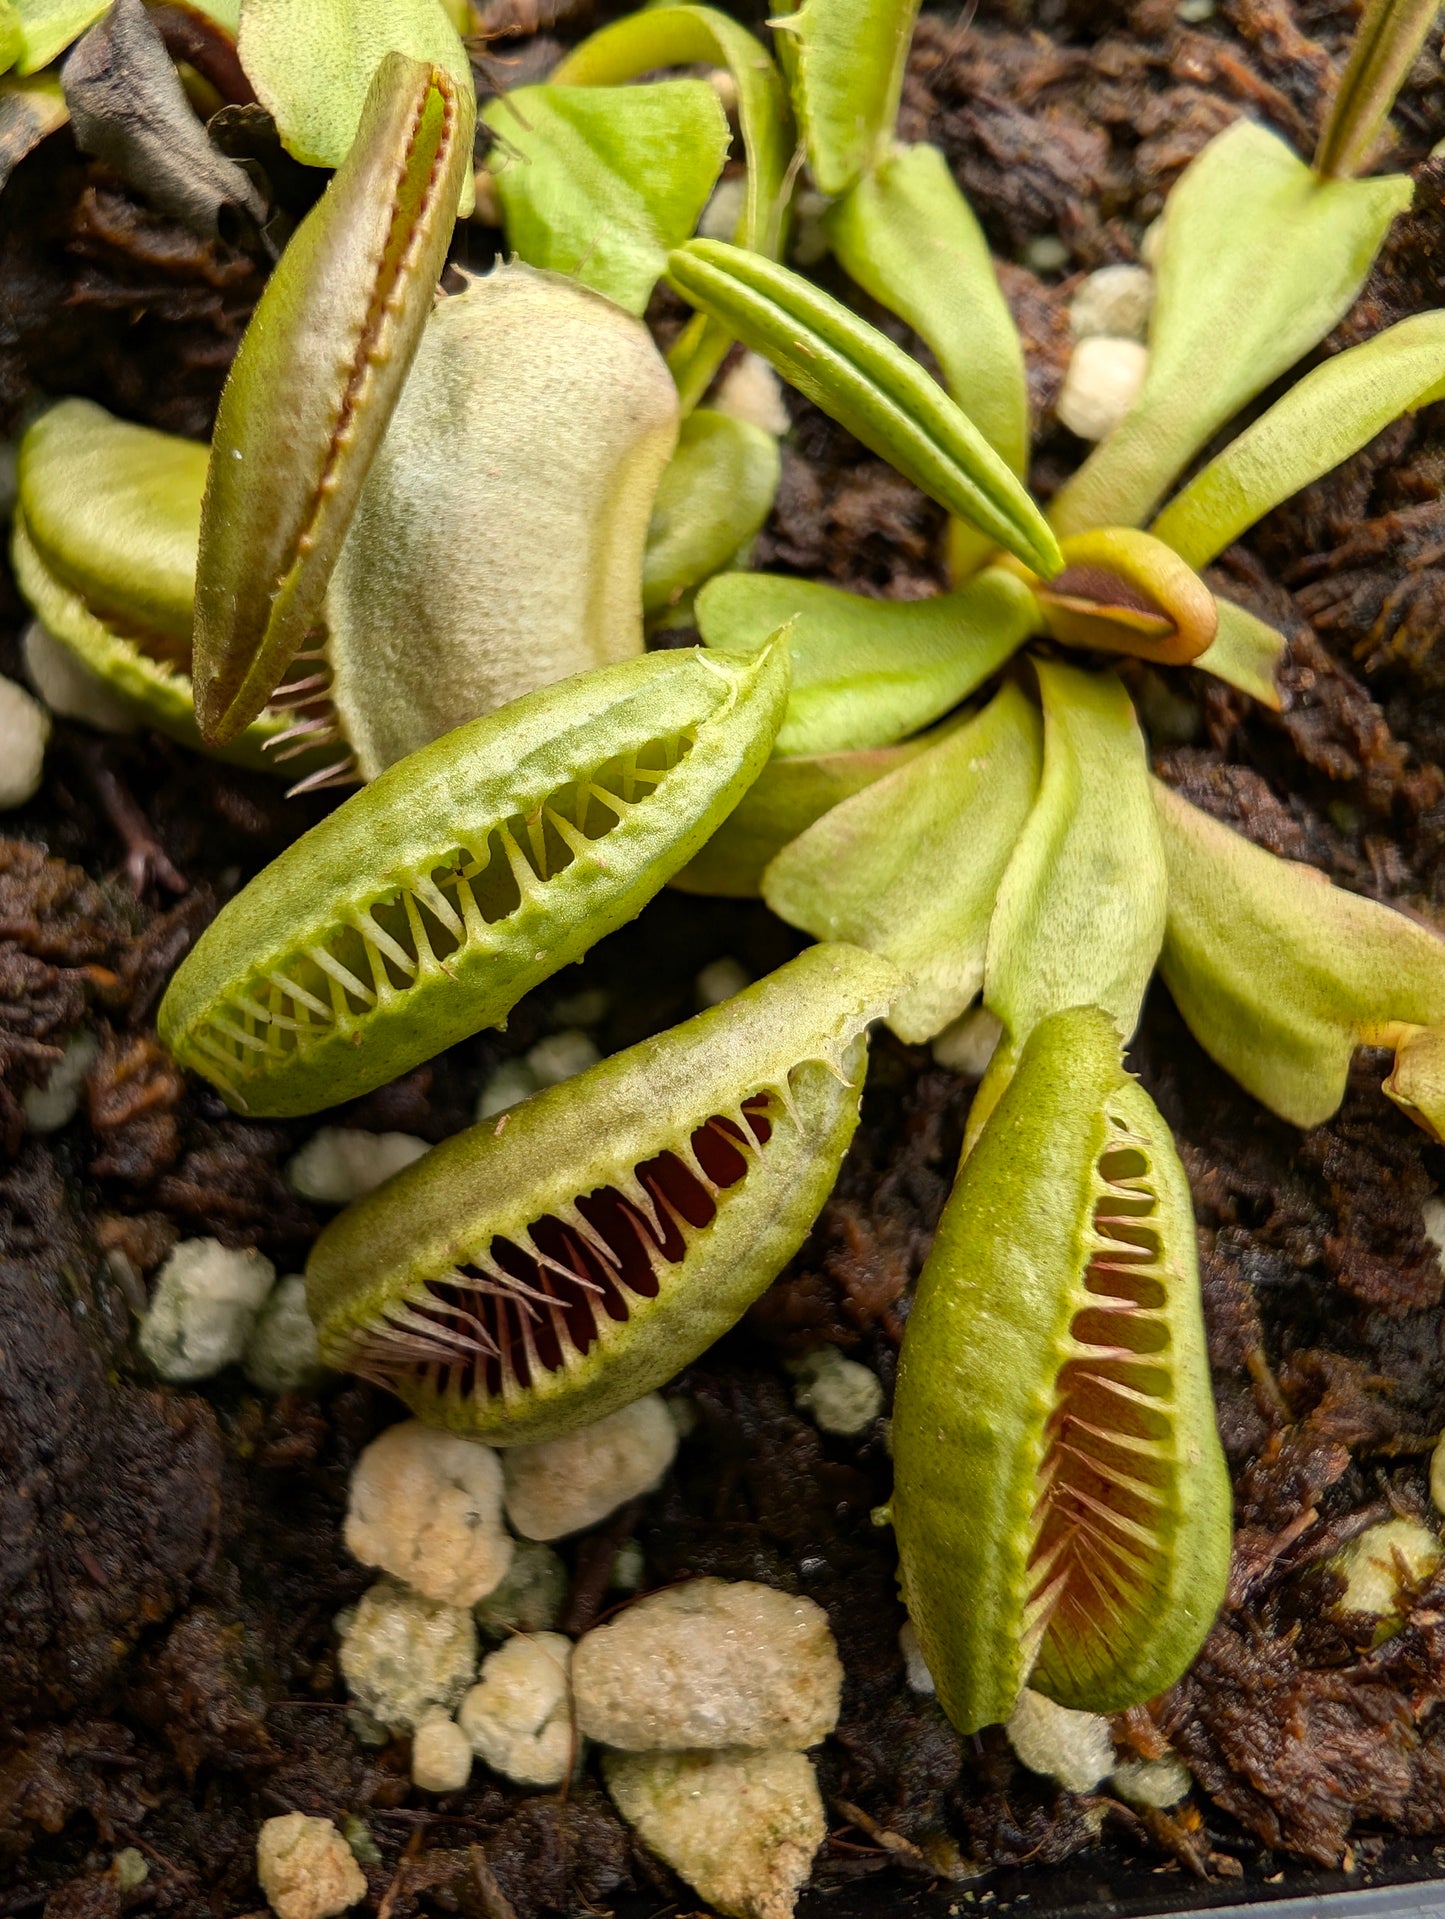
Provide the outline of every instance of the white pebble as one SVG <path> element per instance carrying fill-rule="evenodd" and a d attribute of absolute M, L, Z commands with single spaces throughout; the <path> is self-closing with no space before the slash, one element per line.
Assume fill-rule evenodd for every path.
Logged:
<path fill-rule="evenodd" d="M 1146 347 L 1137 340 L 1101 337 L 1080 340 L 1072 353 L 1056 408 L 1058 419 L 1077 436 L 1091 442 L 1105 438 L 1129 411 L 1143 384 L 1148 356 Z"/>
<path fill-rule="evenodd" d="M 1373 1526 L 1345 1546 L 1330 1563 L 1330 1568 L 1345 1578 L 1346 1588 L 1337 1604 L 1339 1610 L 1372 1615 L 1384 1622 L 1398 1618 L 1402 1584 L 1417 1585 L 1433 1573 L 1442 1560 L 1442 1543 L 1430 1528 L 1415 1520 L 1397 1517 Z"/>
<path fill-rule="evenodd" d="M 867 1430 L 882 1411 L 884 1394 L 881 1381 L 869 1368 L 842 1355 L 834 1346 L 824 1346 L 809 1354 L 792 1368 L 795 1378 L 794 1399 L 798 1409 L 810 1415 L 822 1431 L 853 1437 Z"/>
<path fill-rule="evenodd" d="M 803 186 L 793 195 L 792 208 L 793 219 L 788 246 L 789 258 L 793 264 L 802 267 L 814 266 L 825 258 L 831 248 L 824 220 L 833 202 L 813 187 Z"/>
<path fill-rule="evenodd" d="M 1445 1269 L 1445 1197 L 1435 1195 L 1425 1201 L 1422 1207 L 1422 1223 L 1425 1233 L 1434 1246 L 1441 1265 Z"/>
<path fill-rule="evenodd" d="M 720 180 L 703 212 L 697 228 L 698 237 L 729 242 L 733 241 L 744 206 L 747 186 L 746 175 L 740 175 Z"/>
<path fill-rule="evenodd" d="M 508 1059 L 499 1065 L 484 1084 L 476 1108 L 476 1123 L 493 1118 L 531 1096 L 539 1089 L 536 1077 L 525 1059 Z"/>
<path fill-rule="evenodd" d="M 899 1646 L 904 1658 L 906 1671 L 906 1682 L 910 1690 L 919 1695 L 933 1695 L 936 1691 L 936 1685 L 932 1674 L 925 1661 L 916 1631 L 911 1620 L 906 1620 L 899 1633 Z"/>
<path fill-rule="evenodd" d="M 38 1134 L 53 1132 L 68 1124 L 78 1109 L 85 1077 L 99 1053 L 98 1041 L 90 1031 L 82 1030 L 69 1037 L 62 1058 L 54 1065 L 43 1084 L 26 1088 L 20 1098 L 29 1129 Z"/>
<path fill-rule="evenodd" d="M 137 1341 L 141 1353 L 161 1377 L 172 1382 L 192 1382 L 210 1377 L 241 1358 L 258 1314 L 275 1281 L 275 1266 L 256 1250 L 227 1248 L 211 1237 L 178 1242 L 161 1268 L 148 1308 L 141 1321 Z"/>
<path fill-rule="evenodd" d="M 650 1394 L 600 1421 L 554 1440 L 506 1449 L 503 1458 L 507 1514 L 513 1528 L 528 1539 L 550 1541 L 594 1526 L 624 1503 L 654 1490 L 670 1467 L 677 1448 L 677 1430 L 660 1395 Z"/>
<path fill-rule="evenodd" d="M 332 1919 L 367 1896 L 367 1882 L 346 1841 L 331 1820 L 294 1812 L 264 1821 L 257 1840 L 257 1877 L 269 1904 L 279 1919 Z"/>
<path fill-rule="evenodd" d="M 646 1570 L 645 1553 L 639 1541 L 629 1540 L 620 1547 L 614 1559 L 609 1578 L 609 1591 L 632 1593 L 638 1591 L 643 1583 Z"/>
<path fill-rule="evenodd" d="M 413 1730 L 431 1708 L 455 1706 L 476 1674 L 476 1625 L 469 1610 L 438 1603 L 391 1579 L 381 1579 L 366 1591 L 341 1637 L 340 1667 L 353 1702 L 379 1723 L 392 1729 Z"/>
<path fill-rule="evenodd" d="M 467 1738 L 455 1720 L 442 1709 L 434 1709 L 422 1718 L 413 1735 L 411 1753 L 411 1776 L 413 1784 L 421 1790 L 436 1793 L 454 1792 L 465 1787 L 470 1776 L 473 1754 Z"/>
<path fill-rule="evenodd" d="M 995 1014 L 979 1003 L 970 1008 L 933 1040 L 931 1049 L 934 1062 L 967 1078 L 982 1078 L 1002 1036 L 1002 1023 Z"/>
<path fill-rule="evenodd" d="M 148 1880 L 150 1868 L 145 1856 L 135 1847 L 126 1847 L 117 1851 L 112 1857 L 112 1868 L 117 1886 L 123 1894 L 135 1891 Z"/>
<path fill-rule="evenodd" d="M 725 1002 L 744 989 L 751 981 L 751 975 L 734 957 L 725 956 L 711 962 L 700 970 L 694 980 L 694 997 L 699 1010 L 705 1010 Z"/>
<path fill-rule="evenodd" d="M 1023 264 L 1036 274 L 1059 273 L 1067 264 L 1070 256 L 1068 247 L 1058 235 L 1047 234 L 1036 237 L 1025 245 L 1022 255 Z"/>
<path fill-rule="evenodd" d="M 115 735 L 137 731 L 140 723 L 137 712 L 73 651 L 37 621 L 30 622 L 22 637 L 22 654 L 27 678 L 35 692 L 52 712 Z"/>
<path fill-rule="evenodd" d="M 779 439 L 790 431 L 791 423 L 778 374 L 760 355 L 747 350 L 723 376 L 712 403 L 716 411 L 755 426 Z"/>
<path fill-rule="evenodd" d="M 1146 227 L 1140 240 L 1139 253 L 1141 262 L 1152 271 L 1157 271 L 1163 248 L 1165 229 L 1165 216 L 1161 213 Z"/>
<path fill-rule="evenodd" d="M 564 1562 L 550 1546 L 524 1539 L 515 1543 L 510 1567 L 502 1582 L 473 1608 L 480 1631 L 490 1639 L 503 1639 L 515 1631 L 530 1633 L 552 1629 L 560 1617 L 568 1585 L 568 1574 Z"/>
<path fill-rule="evenodd" d="M 1216 11 L 1215 0 L 1178 0 L 1175 10 L 1176 16 L 1181 23 L 1188 25 L 1202 24 L 1212 18 Z"/>
<path fill-rule="evenodd" d="M 1008 1737 L 1019 1760 L 1032 1771 L 1055 1778 L 1069 1791 L 1080 1793 L 1091 1791 L 1115 1766 L 1114 1747 L 1107 1720 L 1099 1715 L 1063 1707 L 1033 1690 L 1023 1690 L 1007 1724 Z"/>
<path fill-rule="evenodd" d="M 1157 1760 L 1134 1759 L 1126 1761 L 1116 1767 L 1110 1777 L 1110 1783 L 1121 1797 L 1136 1805 L 1162 1810 L 1177 1804 L 1189 1793 L 1192 1781 L 1188 1768 L 1177 1758 L 1167 1757 Z"/>
<path fill-rule="evenodd" d="M 1078 286 L 1070 303 L 1069 316 L 1074 338 L 1109 337 L 1142 341 L 1146 339 L 1153 300 L 1153 277 L 1147 267 L 1128 264 L 1109 265 L 1090 274 Z"/>
<path fill-rule="evenodd" d="M 574 1656 L 573 1679 L 579 1728 L 600 1743 L 623 1749 L 805 1748 L 825 1738 L 837 1724 L 843 1672 L 825 1612 L 813 1602 L 754 1583 L 702 1578 L 648 1596 L 582 1638 Z"/>
<path fill-rule="evenodd" d="M 321 1127 L 290 1161 L 286 1175 L 293 1190 L 301 1197 L 325 1204 L 344 1205 L 373 1191 L 392 1175 L 418 1160 L 427 1150 L 427 1142 L 400 1132 L 375 1133 L 353 1128 Z"/>
<path fill-rule="evenodd" d="M 362 1452 L 352 1476 L 344 1534 L 346 1548 L 363 1564 L 380 1567 L 428 1597 L 451 1606 L 469 1607 L 498 1587 L 510 1565 L 513 1547 L 502 1521 L 502 1466 L 492 1449 L 455 1434 L 407 1421 L 387 1429 Z"/>
<path fill-rule="evenodd" d="M 545 1037 L 528 1050 L 526 1061 L 540 1089 L 563 1083 L 597 1064 L 602 1057 L 597 1045 L 589 1035 L 579 1029 L 567 1029 Z"/>
<path fill-rule="evenodd" d="M 307 1309 L 305 1279 L 301 1274 L 283 1276 L 265 1301 L 253 1327 L 244 1352 L 243 1365 L 248 1380 L 261 1391 L 274 1394 L 312 1390 L 324 1380 L 326 1370 L 320 1360 L 316 1330 Z"/>
<path fill-rule="evenodd" d="M 38 790 L 42 779 L 44 755 L 51 728 L 50 718 L 44 707 L 25 689 L 9 678 L 0 675 L 0 810 L 18 807 L 29 801 Z"/>
<path fill-rule="evenodd" d="M 788 1751 L 606 1755 L 603 1760 L 604 1778 L 618 1810 L 648 1848 L 666 1862 L 709 1905 L 736 1919 L 789 1919 L 827 1829 L 814 1769 L 804 1754 Z"/>
<path fill-rule="evenodd" d="M 556 1001 L 552 1008 L 553 1016 L 561 1026 L 586 1028 L 598 1026 L 606 1019 L 612 1008 L 612 996 L 606 988 L 592 985 Z"/>
<path fill-rule="evenodd" d="M 478 1683 L 465 1695 L 457 1720 L 473 1752 L 495 1771 L 520 1784 L 547 1786 L 559 1784 L 570 1771 L 574 1745 L 569 1679 L 572 1644 L 564 1635 L 548 1632 L 512 1638 L 483 1661 Z"/>

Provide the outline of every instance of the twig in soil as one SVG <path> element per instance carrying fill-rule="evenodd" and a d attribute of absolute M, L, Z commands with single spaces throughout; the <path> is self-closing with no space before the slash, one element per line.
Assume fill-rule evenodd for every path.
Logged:
<path fill-rule="evenodd" d="M 151 829 L 149 820 L 113 767 L 103 747 L 87 745 L 80 748 L 80 758 L 104 814 L 125 849 L 124 869 L 133 891 L 140 898 L 152 883 L 176 894 L 188 891 L 188 881 L 178 872 Z"/>
<path fill-rule="evenodd" d="M 476 1890 L 478 1909 L 483 1919 L 516 1919 L 515 1911 L 503 1892 L 481 1848 L 474 1845 L 469 1850 L 471 1877 Z"/>

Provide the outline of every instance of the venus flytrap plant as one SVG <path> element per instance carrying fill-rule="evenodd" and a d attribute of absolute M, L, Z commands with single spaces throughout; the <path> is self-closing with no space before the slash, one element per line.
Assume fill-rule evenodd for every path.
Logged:
<path fill-rule="evenodd" d="M 325 1358 L 394 1390 L 418 1416 L 498 1445 L 547 1439 L 610 1413 L 666 1381 L 730 1328 L 799 1247 L 828 1194 L 857 1122 L 869 1022 L 885 1010 L 900 981 L 888 963 L 846 945 L 816 946 L 732 999 L 446 1142 L 344 1213 L 320 1236 L 307 1267 L 308 1301 Z"/>
<path fill-rule="evenodd" d="M 223 909 L 177 972 L 159 1009 L 159 1031 L 178 1059 L 212 1081 L 236 1109 L 255 1114 L 307 1113 L 368 1091 L 486 1025 L 501 1024 L 521 996 L 634 915 L 705 840 L 764 764 L 785 708 L 788 676 L 785 642 L 737 664 L 686 648 L 621 663 L 535 693 L 451 733 L 391 768 L 291 846 Z"/>
<path fill-rule="evenodd" d="M 963 1732 L 1007 1719 L 1025 1684 L 1072 1708 L 1110 1713 L 1164 1691 L 1192 1661 L 1223 1597 L 1231 1542 L 1229 1481 L 1213 1418 L 1189 1191 L 1167 1127 L 1149 1097 L 1121 1068 L 1116 1030 L 1100 1010 L 1080 1007 L 1054 1014 L 1033 1029 L 1011 1083 L 959 1176 L 919 1283 L 900 1363 L 893 1424 L 895 1522 L 904 1596 L 944 1710 Z"/>

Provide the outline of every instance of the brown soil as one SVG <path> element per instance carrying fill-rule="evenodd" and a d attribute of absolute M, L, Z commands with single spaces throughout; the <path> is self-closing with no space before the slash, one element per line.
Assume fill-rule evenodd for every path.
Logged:
<path fill-rule="evenodd" d="M 0 1290 L 0 1713 L 0 1916 L 240 1915 L 260 1903 L 252 1869 L 258 1822 L 292 1808 L 365 1822 L 372 1900 L 392 1919 L 435 1908 L 498 1919 L 626 1905 L 652 1912 L 691 1896 L 636 1848 L 592 1777 L 564 1799 L 483 1781 L 440 1801 L 411 1792 L 404 1747 L 365 1748 L 348 1727 L 331 1619 L 367 1582 L 339 1545 L 350 1463 L 396 1408 L 359 1385 L 266 1403 L 229 1374 L 202 1393 L 155 1388 L 126 1347 L 141 1289 L 177 1237 L 210 1231 L 298 1270 L 321 1216 L 288 1193 L 281 1168 L 312 1125 L 242 1123 L 173 1067 L 154 1039 L 153 1010 L 170 969 L 224 899 L 311 817 L 263 782 L 202 762 L 152 737 L 110 742 L 59 724 L 43 798 L 14 816 L 0 862 Z M 1413 1597 L 1403 1632 L 1372 1649 L 1368 1622 L 1330 1616 L 1329 1554 L 1377 1517 L 1426 1510 L 1425 1458 L 1445 1420 L 1445 1280 L 1421 1219 L 1445 1162 L 1379 1093 L 1380 1062 L 1363 1056 L 1338 1118 L 1303 1136 L 1266 1115 L 1200 1055 L 1161 989 L 1152 995 L 1134 1061 L 1177 1132 L 1194 1189 L 1220 1425 L 1235 1475 L 1238 1527 L 1230 1603 L 1189 1678 L 1118 1729 L 1145 1756 L 1173 1742 L 1199 1782 L 1186 1807 L 1141 1817 L 1105 1793 L 1081 1799 L 1021 1770 L 998 1732 L 965 1742 L 903 1680 L 892 1544 L 869 1520 L 890 1485 L 884 1442 L 826 1439 L 793 1411 L 783 1360 L 826 1339 L 869 1361 L 890 1389 L 910 1291 L 948 1188 L 971 1085 L 885 1038 L 876 1047 L 859 1141 L 807 1249 L 741 1327 L 682 1380 L 701 1417 L 664 1489 L 576 1548 L 568 1627 L 577 1631 L 606 1604 L 609 1563 L 629 1531 L 643 1544 L 650 1586 L 693 1572 L 762 1579 L 826 1605 L 848 1670 L 842 1725 L 819 1759 L 833 1830 L 815 1874 L 853 1912 L 916 1895 L 960 1911 L 958 1874 L 1002 1868 L 974 1897 L 1029 1893 L 1031 1911 L 1091 1910 L 1101 1885 L 1128 1911 L 1154 1911 L 1193 1879 L 1283 1893 L 1311 1866 L 1429 1871 L 1445 1820 L 1445 1578 Z M 1445 899 L 1445 667 L 1432 656 L 1445 595 L 1440 491 L 1445 455 L 1438 410 L 1393 429 L 1225 557 L 1230 587 L 1290 633 L 1286 710 L 1277 717 L 1200 678 L 1186 708 L 1140 677 L 1163 776 L 1259 841 L 1379 898 L 1438 909 Z M 1168 1 L 1046 0 L 1036 13 L 994 0 L 966 27 L 923 21 L 904 99 L 904 133 L 942 144 L 994 242 L 1028 347 L 1043 492 L 1080 456 L 1054 417 L 1074 275 L 1134 255 L 1167 187 L 1213 132 L 1247 110 L 1308 149 L 1349 20 L 1326 0 L 1227 0 L 1206 25 L 1182 27 Z M 201 436 L 264 270 L 260 255 L 201 243 L 147 212 L 58 136 L 22 165 L 0 204 L 0 410 L 12 425 L 40 393 L 89 393 L 127 416 Z M 556 1002 L 588 983 L 609 987 L 611 1049 L 686 1016 L 696 969 L 726 952 L 761 973 L 797 943 L 761 909 L 669 897 L 518 1011 L 506 1036 L 484 1034 L 339 1117 L 439 1138 L 464 1124 L 482 1076 L 556 1023 Z M 794 401 L 797 430 L 757 562 L 899 597 L 933 590 L 938 512 L 825 419 Z M 1408 92 L 1396 120 L 1419 191 L 1340 341 L 1441 301 L 1444 163 L 1425 159 L 1444 105 L 1438 78 Z M 27 1139 L 18 1095 L 83 1023 L 102 1041 L 79 1120 L 52 1140 Z M 581 21 L 574 6 L 498 0 L 483 81 L 537 76 Z M 1032 240 L 1055 233 L 1069 248 L 1067 272 L 1044 281 L 1018 262 Z M 0 669 L 14 672 L 22 606 L 0 581 Z M 110 1859 L 133 1844 L 151 1865 L 145 1886 L 123 1894 Z"/>

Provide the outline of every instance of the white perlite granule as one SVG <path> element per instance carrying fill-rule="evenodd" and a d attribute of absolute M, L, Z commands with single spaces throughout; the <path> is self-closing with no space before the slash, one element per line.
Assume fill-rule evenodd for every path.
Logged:
<path fill-rule="evenodd" d="M 442 1709 L 436 1708 L 424 1715 L 413 1735 L 411 1755 L 411 1776 L 413 1784 L 423 1791 L 439 1793 L 461 1790 L 468 1783 L 472 1764 L 472 1751 L 465 1734 L 455 1720 Z"/>
<path fill-rule="evenodd" d="M 1438 1261 L 1445 1267 L 1445 1197 L 1435 1195 L 1425 1201 L 1422 1207 L 1422 1224 L 1427 1236 L 1435 1247 Z"/>
<path fill-rule="evenodd" d="M 510 1059 L 502 1062 L 485 1082 L 478 1099 L 475 1116 L 477 1123 L 493 1118 L 529 1097 L 539 1090 L 537 1079 L 525 1059 Z"/>
<path fill-rule="evenodd" d="M 547 1786 L 559 1784 L 569 1773 L 575 1743 L 569 1685 L 569 1668 L 574 1647 L 564 1635 L 545 1632 L 512 1638 L 483 1661 L 478 1683 L 465 1695 L 457 1718 L 472 1751 L 495 1771 L 521 1784 Z"/>
<path fill-rule="evenodd" d="M 899 1632 L 899 1645 L 905 1661 L 906 1682 L 910 1690 L 921 1695 L 932 1695 L 936 1693 L 936 1685 L 932 1674 L 925 1661 L 916 1631 L 911 1620 L 906 1620 Z"/>
<path fill-rule="evenodd" d="M 792 1368 L 795 1377 L 794 1400 L 798 1409 L 810 1415 L 821 1430 L 845 1436 L 854 1436 L 867 1430 L 882 1411 L 884 1396 L 881 1380 L 869 1368 L 845 1357 L 831 1346 L 822 1347 L 807 1355 Z"/>
<path fill-rule="evenodd" d="M 804 1754 L 792 1751 L 726 1751 L 713 1753 L 604 1754 L 603 1776 L 619 1811 L 647 1847 L 679 1874 L 708 1904 L 737 1919 L 788 1919 L 825 1833 L 824 1812 L 813 1767 Z"/>
<path fill-rule="evenodd" d="M 340 1668 L 353 1701 L 379 1723 L 393 1729 L 413 1730 L 432 1707 L 450 1708 L 458 1702 L 475 1675 L 477 1650 L 475 1623 L 469 1610 L 439 1603 L 391 1579 L 382 1579 L 367 1590 L 344 1627 L 340 1650 Z"/>
<path fill-rule="evenodd" d="M 1114 1747 L 1107 1720 L 1098 1715 L 1066 1708 L 1027 1688 L 1021 1694 L 1007 1725 L 1008 1737 L 1019 1760 L 1032 1771 L 1057 1779 L 1067 1790 L 1079 1793 L 1091 1791 L 1115 1766 Z"/>
<path fill-rule="evenodd" d="M 26 674 L 34 690 L 51 712 L 116 735 L 136 731 L 140 722 L 135 710 L 108 686 L 107 682 L 37 621 L 32 621 L 22 636 L 22 652 Z"/>
<path fill-rule="evenodd" d="M 307 1310 L 304 1276 L 295 1274 L 282 1277 L 264 1302 L 246 1344 L 242 1365 L 249 1381 L 261 1391 L 275 1394 L 312 1390 L 324 1379 L 326 1370 L 320 1360 L 316 1330 Z"/>
<path fill-rule="evenodd" d="M 594 1526 L 620 1506 L 655 1489 L 671 1465 L 677 1446 L 676 1427 L 659 1395 L 652 1394 L 591 1425 L 556 1440 L 506 1449 L 503 1458 L 507 1515 L 514 1529 L 528 1539 L 550 1541 Z"/>
<path fill-rule="evenodd" d="M 1419 1584 L 1436 1570 L 1442 1558 L 1442 1543 L 1430 1528 L 1415 1520 L 1397 1517 L 1372 1527 L 1351 1541 L 1330 1562 L 1330 1569 L 1345 1577 L 1346 1589 L 1337 1604 L 1339 1610 L 1356 1612 L 1387 1620 L 1398 1617 L 1402 1586 Z"/>
<path fill-rule="evenodd" d="M 725 956 L 711 962 L 700 970 L 694 979 L 694 998 L 699 1010 L 707 1010 L 728 1000 L 751 983 L 751 974 L 732 956 Z"/>
<path fill-rule="evenodd" d="M 161 1377 L 176 1384 L 209 1378 L 241 1357 L 259 1312 L 274 1283 L 275 1269 L 271 1262 L 255 1250 L 226 1248 L 213 1238 L 185 1240 L 175 1246 L 160 1271 L 147 1312 L 141 1320 L 137 1343 L 142 1354 Z"/>
<path fill-rule="evenodd" d="M 1192 1781 L 1188 1768 L 1176 1758 L 1167 1757 L 1157 1760 L 1131 1759 L 1116 1767 L 1110 1777 L 1110 1784 L 1121 1797 L 1134 1804 L 1156 1809 L 1165 1809 L 1176 1804 L 1188 1794 Z"/>
<path fill-rule="evenodd" d="M 732 242 L 744 209 L 747 184 L 746 176 L 738 175 L 719 182 L 701 216 L 697 229 L 698 237 Z"/>
<path fill-rule="evenodd" d="M 1147 365 L 1147 349 L 1137 340 L 1096 337 L 1079 341 L 1072 354 L 1056 406 L 1057 417 L 1072 433 L 1089 442 L 1105 438 L 1127 413 L 1141 389 Z"/>
<path fill-rule="evenodd" d="M 553 1629 L 560 1617 L 569 1581 L 567 1569 L 559 1554 L 545 1544 L 526 1540 L 515 1542 L 509 1571 L 499 1585 L 474 1606 L 474 1616 L 483 1635 L 492 1640 L 506 1639 L 513 1632 L 531 1633 Z"/>
<path fill-rule="evenodd" d="M 931 1049 L 934 1060 L 946 1069 L 970 1078 L 981 1079 L 990 1062 L 1002 1035 L 1002 1024 L 996 1015 L 981 1005 L 976 1004 L 934 1038 Z"/>
<path fill-rule="evenodd" d="M 1142 341 L 1146 338 L 1153 299 L 1153 275 L 1146 266 L 1122 264 L 1103 267 L 1085 277 L 1072 296 L 1069 312 L 1071 328 L 1076 341 L 1096 336 Z"/>
<path fill-rule="evenodd" d="M 825 1613 L 813 1602 L 758 1584 L 705 1578 L 650 1595 L 581 1638 L 573 1660 L 573 1684 L 579 1728 L 595 1741 L 625 1750 L 751 1748 L 803 1748 L 821 1741 L 837 1724 L 843 1671 Z"/>
<path fill-rule="evenodd" d="M 526 1054 L 526 1061 L 539 1089 L 561 1084 L 600 1062 L 601 1053 L 594 1040 L 583 1030 L 572 1028 L 546 1036 L 531 1047 Z"/>
<path fill-rule="evenodd" d="M 344 1534 L 347 1548 L 361 1563 L 380 1567 L 428 1597 L 456 1607 L 469 1607 L 499 1586 L 511 1562 L 513 1546 L 502 1522 L 502 1467 L 490 1447 L 409 1420 L 387 1430 L 362 1452 L 352 1476 Z"/>
<path fill-rule="evenodd" d="M 373 1191 L 391 1176 L 420 1158 L 427 1151 L 427 1142 L 400 1132 L 374 1133 L 352 1128 L 322 1127 L 291 1160 L 287 1169 L 288 1182 L 300 1197 L 325 1204 L 344 1205 Z"/>
<path fill-rule="evenodd" d="M 348 1844 L 331 1820 L 294 1812 L 264 1821 L 257 1840 L 257 1877 L 268 1902 L 279 1919 L 332 1919 L 367 1896 L 367 1882 Z"/>
<path fill-rule="evenodd" d="M 34 1133 L 53 1132 L 68 1124 L 78 1109 L 85 1077 L 99 1053 L 98 1041 L 90 1031 L 83 1030 L 72 1035 L 66 1043 L 62 1058 L 54 1065 L 43 1084 L 26 1088 L 21 1097 L 27 1124 Z"/>
<path fill-rule="evenodd" d="M 44 755 L 51 728 L 50 718 L 44 707 L 16 682 L 0 674 L 0 810 L 18 807 L 29 801 L 38 790 L 42 779 Z"/>
<path fill-rule="evenodd" d="M 747 350 L 722 378 L 713 402 L 717 411 L 780 437 L 790 430 L 791 424 L 778 375 L 760 355 Z"/>

